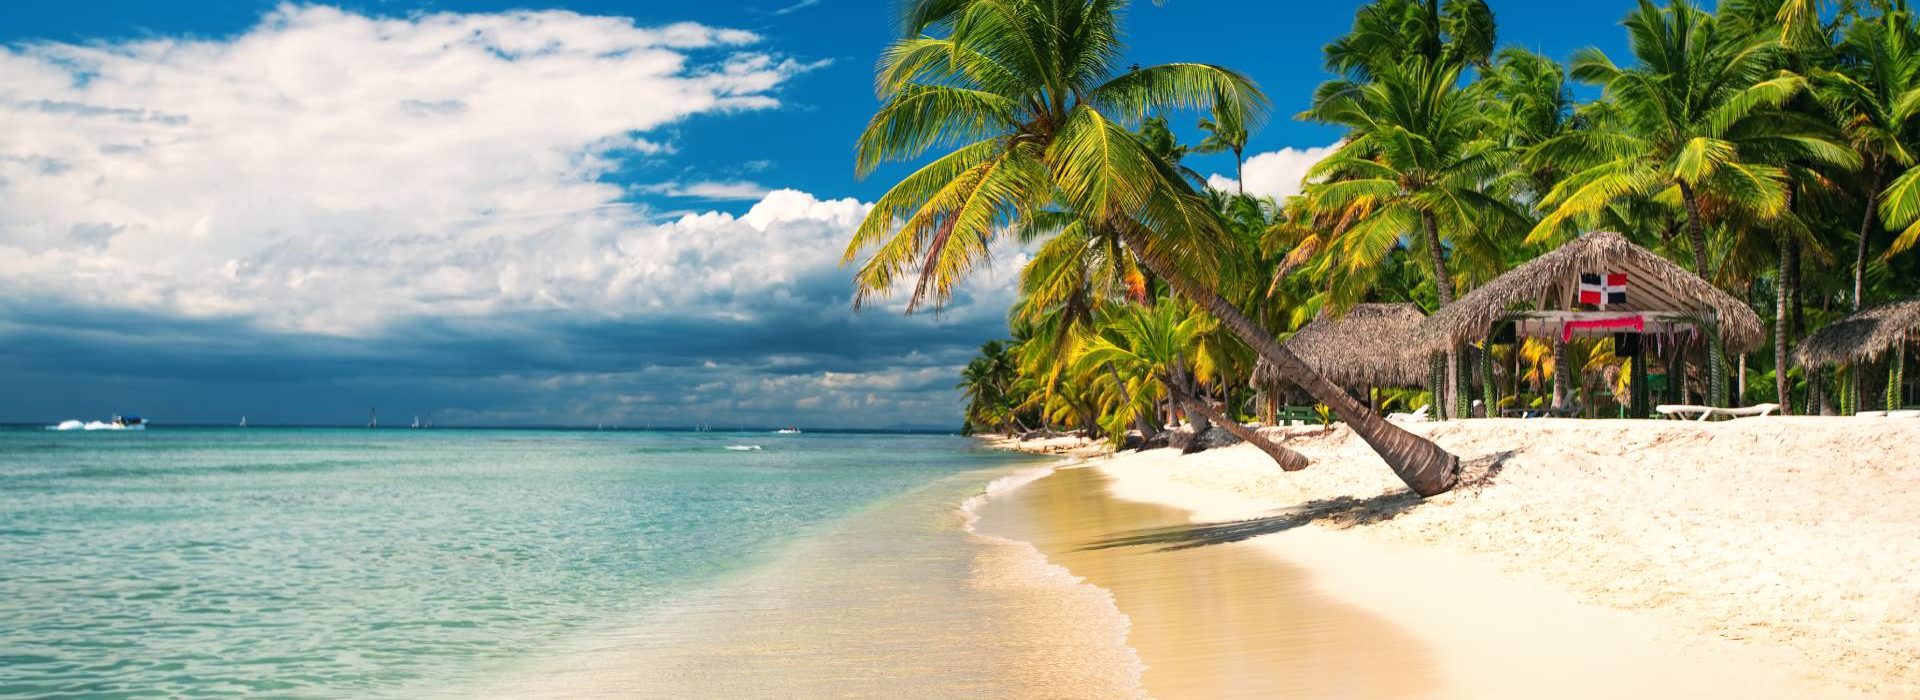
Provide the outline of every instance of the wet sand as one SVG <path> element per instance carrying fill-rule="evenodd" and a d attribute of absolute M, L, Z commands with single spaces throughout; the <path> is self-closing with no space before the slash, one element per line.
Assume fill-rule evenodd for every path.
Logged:
<path fill-rule="evenodd" d="M 1093 468 L 1067 468 L 995 498 L 979 510 L 978 532 L 1033 543 L 1049 560 L 1109 592 L 1131 623 L 1128 641 L 1146 665 L 1141 678 L 1148 695 L 1165 700 L 1188 698 L 1393 698 L 1430 696 L 1437 680 L 1431 656 L 1423 646 L 1384 619 L 1328 597 L 1317 589 L 1308 572 L 1261 551 L 1256 543 L 1223 543 L 1189 547 L 1156 535 L 1190 529 L 1192 513 L 1182 509 L 1112 497 L 1107 476 Z"/>
<path fill-rule="evenodd" d="M 1047 563 L 1030 545 L 971 534 L 960 505 L 1003 471 L 960 474 L 872 508 L 741 580 L 718 586 L 685 602 L 580 641 L 575 648 L 511 671 L 472 694 L 505 698 L 631 697 L 636 698 L 1004 698 L 1014 700 L 1140 697 L 1137 659 L 1124 643 L 1125 623 L 1106 593 Z"/>

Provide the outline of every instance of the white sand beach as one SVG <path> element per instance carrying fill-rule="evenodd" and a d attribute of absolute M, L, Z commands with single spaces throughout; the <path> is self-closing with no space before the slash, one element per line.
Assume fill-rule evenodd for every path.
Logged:
<path fill-rule="evenodd" d="M 1262 454 L 1245 444 L 1182 457 L 1177 450 L 1130 452 L 1094 462 L 1119 498 L 1187 509 L 1199 527 L 1145 529 L 1131 534 L 1138 551 L 1243 542 L 1306 569 L 1326 595 L 1386 620 L 1437 655 L 1441 678 L 1434 697 L 1920 697 L 1920 564 L 1920 421 L 1858 418 L 1766 418 L 1709 424 L 1652 421 L 1474 420 L 1414 426 L 1467 462 L 1464 484 L 1454 492 L 1422 501 L 1412 496 L 1363 444 L 1344 428 L 1267 428 L 1315 462 L 1304 473 L 1282 473 Z M 1087 448 L 1056 441 L 1020 447 L 1048 453 Z"/>

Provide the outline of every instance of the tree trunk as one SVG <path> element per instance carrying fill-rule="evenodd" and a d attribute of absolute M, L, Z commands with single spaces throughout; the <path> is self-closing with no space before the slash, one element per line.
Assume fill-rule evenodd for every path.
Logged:
<path fill-rule="evenodd" d="M 1150 418 L 1144 413 L 1135 413 L 1134 418 L 1134 428 L 1139 431 L 1143 442 L 1153 437 L 1158 431 L 1153 429 Z M 1124 379 L 1110 363 L 1105 367 L 1116 386 L 1116 394 L 1123 397 L 1126 395 L 1126 383 Z"/>
<path fill-rule="evenodd" d="M 1681 192 L 1687 217 L 1687 233 L 1694 259 L 1694 270 L 1701 278 L 1709 278 L 1708 261 L 1708 251 L 1701 218 L 1700 205 L 1696 194 L 1687 182 L 1682 181 L 1678 183 Z"/>
<path fill-rule="evenodd" d="M 1169 385 L 1170 393 L 1174 394 L 1175 400 L 1185 407 L 1188 421 L 1193 429 L 1193 440 L 1183 452 L 1189 454 L 1196 451 L 1190 448 L 1212 427 L 1208 412 L 1195 410 L 1199 405 L 1206 403 L 1207 399 L 1204 389 L 1197 385 L 1186 371 L 1184 358 L 1176 358 L 1173 380 L 1179 381 L 1179 386 Z"/>
<path fill-rule="evenodd" d="M 1458 458 L 1429 441 L 1388 422 L 1360 405 L 1339 388 L 1319 374 L 1214 290 L 1188 280 L 1158 258 L 1148 255 L 1140 235 L 1121 236 L 1129 250 L 1144 264 L 1182 294 L 1200 305 L 1286 377 L 1329 408 L 1377 452 L 1400 479 L 1416 494 L 1425 497 L 1449 491 L 1456 485 L 1460 469 Z"/>
<path fill-rule="evenodd" d="M 1176 390 L 1174 391 L 1183 395 L 1184 402 L 1193 410 L 1210 419 L 1228 432 L 1253 445 L 1270 456 L 1283 471 L 1301 471 L 1309 465 L 1309 461 L 1305 456 L 1281 446 L 1269 440 L 1217 411 L 1203 399 L 1197 399 Z M 1171 389 L 1176 385 L 1171 377 L 1166 385 Z M 1194 438 L 1198 440 L 1198 432 Z"/>
<path fill-rule="evenodd" d="M 1567 381 L 1567 343 L 1560 338 L 1554 338 L 1554 345 L 1553 390 L 1552 409 L 1563 409 L 1567 407 L 1570 397 L 1568 395 L 1570 387 Z"/>
<path fill-rule="evenodd" d="M 1876 215 L 1875 209 L 1879 195 L 1879 167 L 1877 163 L 1869 166 L 1865 209 L 1859 226 L 1855 262 L 1853 271 L 1852 306 L 1854 311 L 1861 310 L 1864 296 L 1864 271 L 1867 264 L 1870 240 Z"/>
<path fill-rule="evenodd" d="M 1454 302 L 1453 287 L 1447 269 L 1436 221 L 1430 212 L 1424 212 L 1420 214 L 1436 286 L 1437 298 L 1440 306 L 1444 308 Z M 1458 418 L 1461 411 L 1459 407 L 1462 397 L 1459 384 L 1460 367 L 1458 349 L 1450 346 L 1446 352 L 1447 373 L 1444 400 L 1435 400 L 1436 410 L 1440 410 L 1442 415 Z"/>
<path fill-rule="evenodd" d="M 1781 415 L 1792 415 L 1788 378 L 1789 308 L 1791 279 L 1790 274 L 1791 245 L 1782 235 L 1777 246 L 1779 255 L 1776 284 L 1776 309 L 1774 347 L 1776 403 L 1780 405 Z M 1735 403 L 1744 403 L 1744 393 L 1741 400 Z"/>
<path fill-rule="evenodd" d="M 1239 147 L 1235 147 L 1233 151 L 1236 161 L 1236 182 L 1238 194 L 1245 196 L 1244 168 L 1243 148 Z"/>

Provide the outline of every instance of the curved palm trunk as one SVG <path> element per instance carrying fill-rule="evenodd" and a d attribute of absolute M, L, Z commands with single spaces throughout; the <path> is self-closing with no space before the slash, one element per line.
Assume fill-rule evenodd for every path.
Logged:
<path fill-rule="evenodd" d="M 1205 417 L 1237 437 L 1261 450 L 1271 457 L 1283 471 L 1301 471 L 1309 465 L 1309 460 L 1305 456 L 1281 446 L 1271 441 L 1231 419 L 1212 407 L 1205 399 L 1197 399 L 1182 392 L 1174 390 L 1189 407 L 1190 411 Z M 1170 379 L 1164 383 L 1170 388 L 1177 385 Z M 1196 431 L 1195 440 L 1200 436 Z"/>
<path fill-rule="evenodd" d="M 1437 296 L 1440 306 L 1445 307 L 1454 302 L 1453 288 L 1446 265 L 1436 222 L 1431 213 L 1422 211 L 1421 216 L 1422 224 L 1436 286 Z M 1447 376 L 1445 382 L 1446 397 L 1435 401 L 1436 407 L 1442 415 L 1457 418 L 1464 417 L 1461 405 L 1459 352 L 1455 347 L 1449 347 L 1446 354 Z"/>
<path fill-rule="evenodd" d="M 1123 235 L 1122 239 L 1131 253 L 1182 294 L 1200 305 L 1288 378 L 1330 409 L 1374 449 L 1411 490 L 1424 497 L 1446 492 L 1456 485 L 1459 473 L 1459 459 L 1430 441 L 1386 421 L 1360 404 L 1311 368 L 1233 305 L 1213 290 L 1192 282 L 1156 258 L 1148 255 L 1137 235 Z"/>
<path fill-rule="evenodd" d="M 1694 259 L 1694 271 L 1703 278 L 1708 278 L 1708 252 L 1701 218 L 1700 203 L 1694 190 L 1684 181 L 1680 181 L 1678 185 L 1681 192 L 1687 217 L 1687 235 Z"/>
<path fill-rule="evenodd" d="M 1859 227 L 1855 262 L 1853 272 L 1852 307 L 1855 312 L 1861 309 L 1864 296 L 1864 272 L 1867 262 L 1870 238 L 1879 194 L 1879 170 L 1877 164 L 1869 170 L 1868 185 L 1865 207 Z"/>

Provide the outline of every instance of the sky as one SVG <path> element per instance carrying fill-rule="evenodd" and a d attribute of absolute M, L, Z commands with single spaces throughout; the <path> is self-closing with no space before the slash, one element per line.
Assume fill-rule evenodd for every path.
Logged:
<path fill-rule="evenodd" d="M 10 6 L 0 24 L 0 422 L 35 423 L 136 411 L 161 423 L 355 424 L 375 407 L 389 424 L 428 414 L 438 425 L 666 425 L 957 428 L 957 372 L 982 341 L 1001 336 L 1023 251 L 1010 244 L 939 313 L 904 314 L 900 302 L 853 310 L 844 244 L 867 208 L 910 164 L 855 179 L 851 145 L 874 109 L 873 64 L 893 34 L 890 1 L 782 0 L 755 3 L 407 1 L 288 4 L 248 0 L 68 2 Z M 1171 2 L 1128 8 L 1129 61 L 1218 63 L 1250 74 L 1275 102 L 1275 117 L 1251 138 L 1245 170 L 1249 192 L 1282 196 L 1340 134 L 1294 118 L 1324 78 L 1320 47 L 1349 27 L 1358 2 Z M 1562 59 L 1585 45 L 1623 56 L 1625 0 L 1553 4 L 1494 1 L 1502 41 Z M 1232 185 L 1232 158 L 1200 155 L 1187 162 L 1221 188 Z M 1192 141 L 1194 115 L 1173 115 L 1174 125 Z"/>

